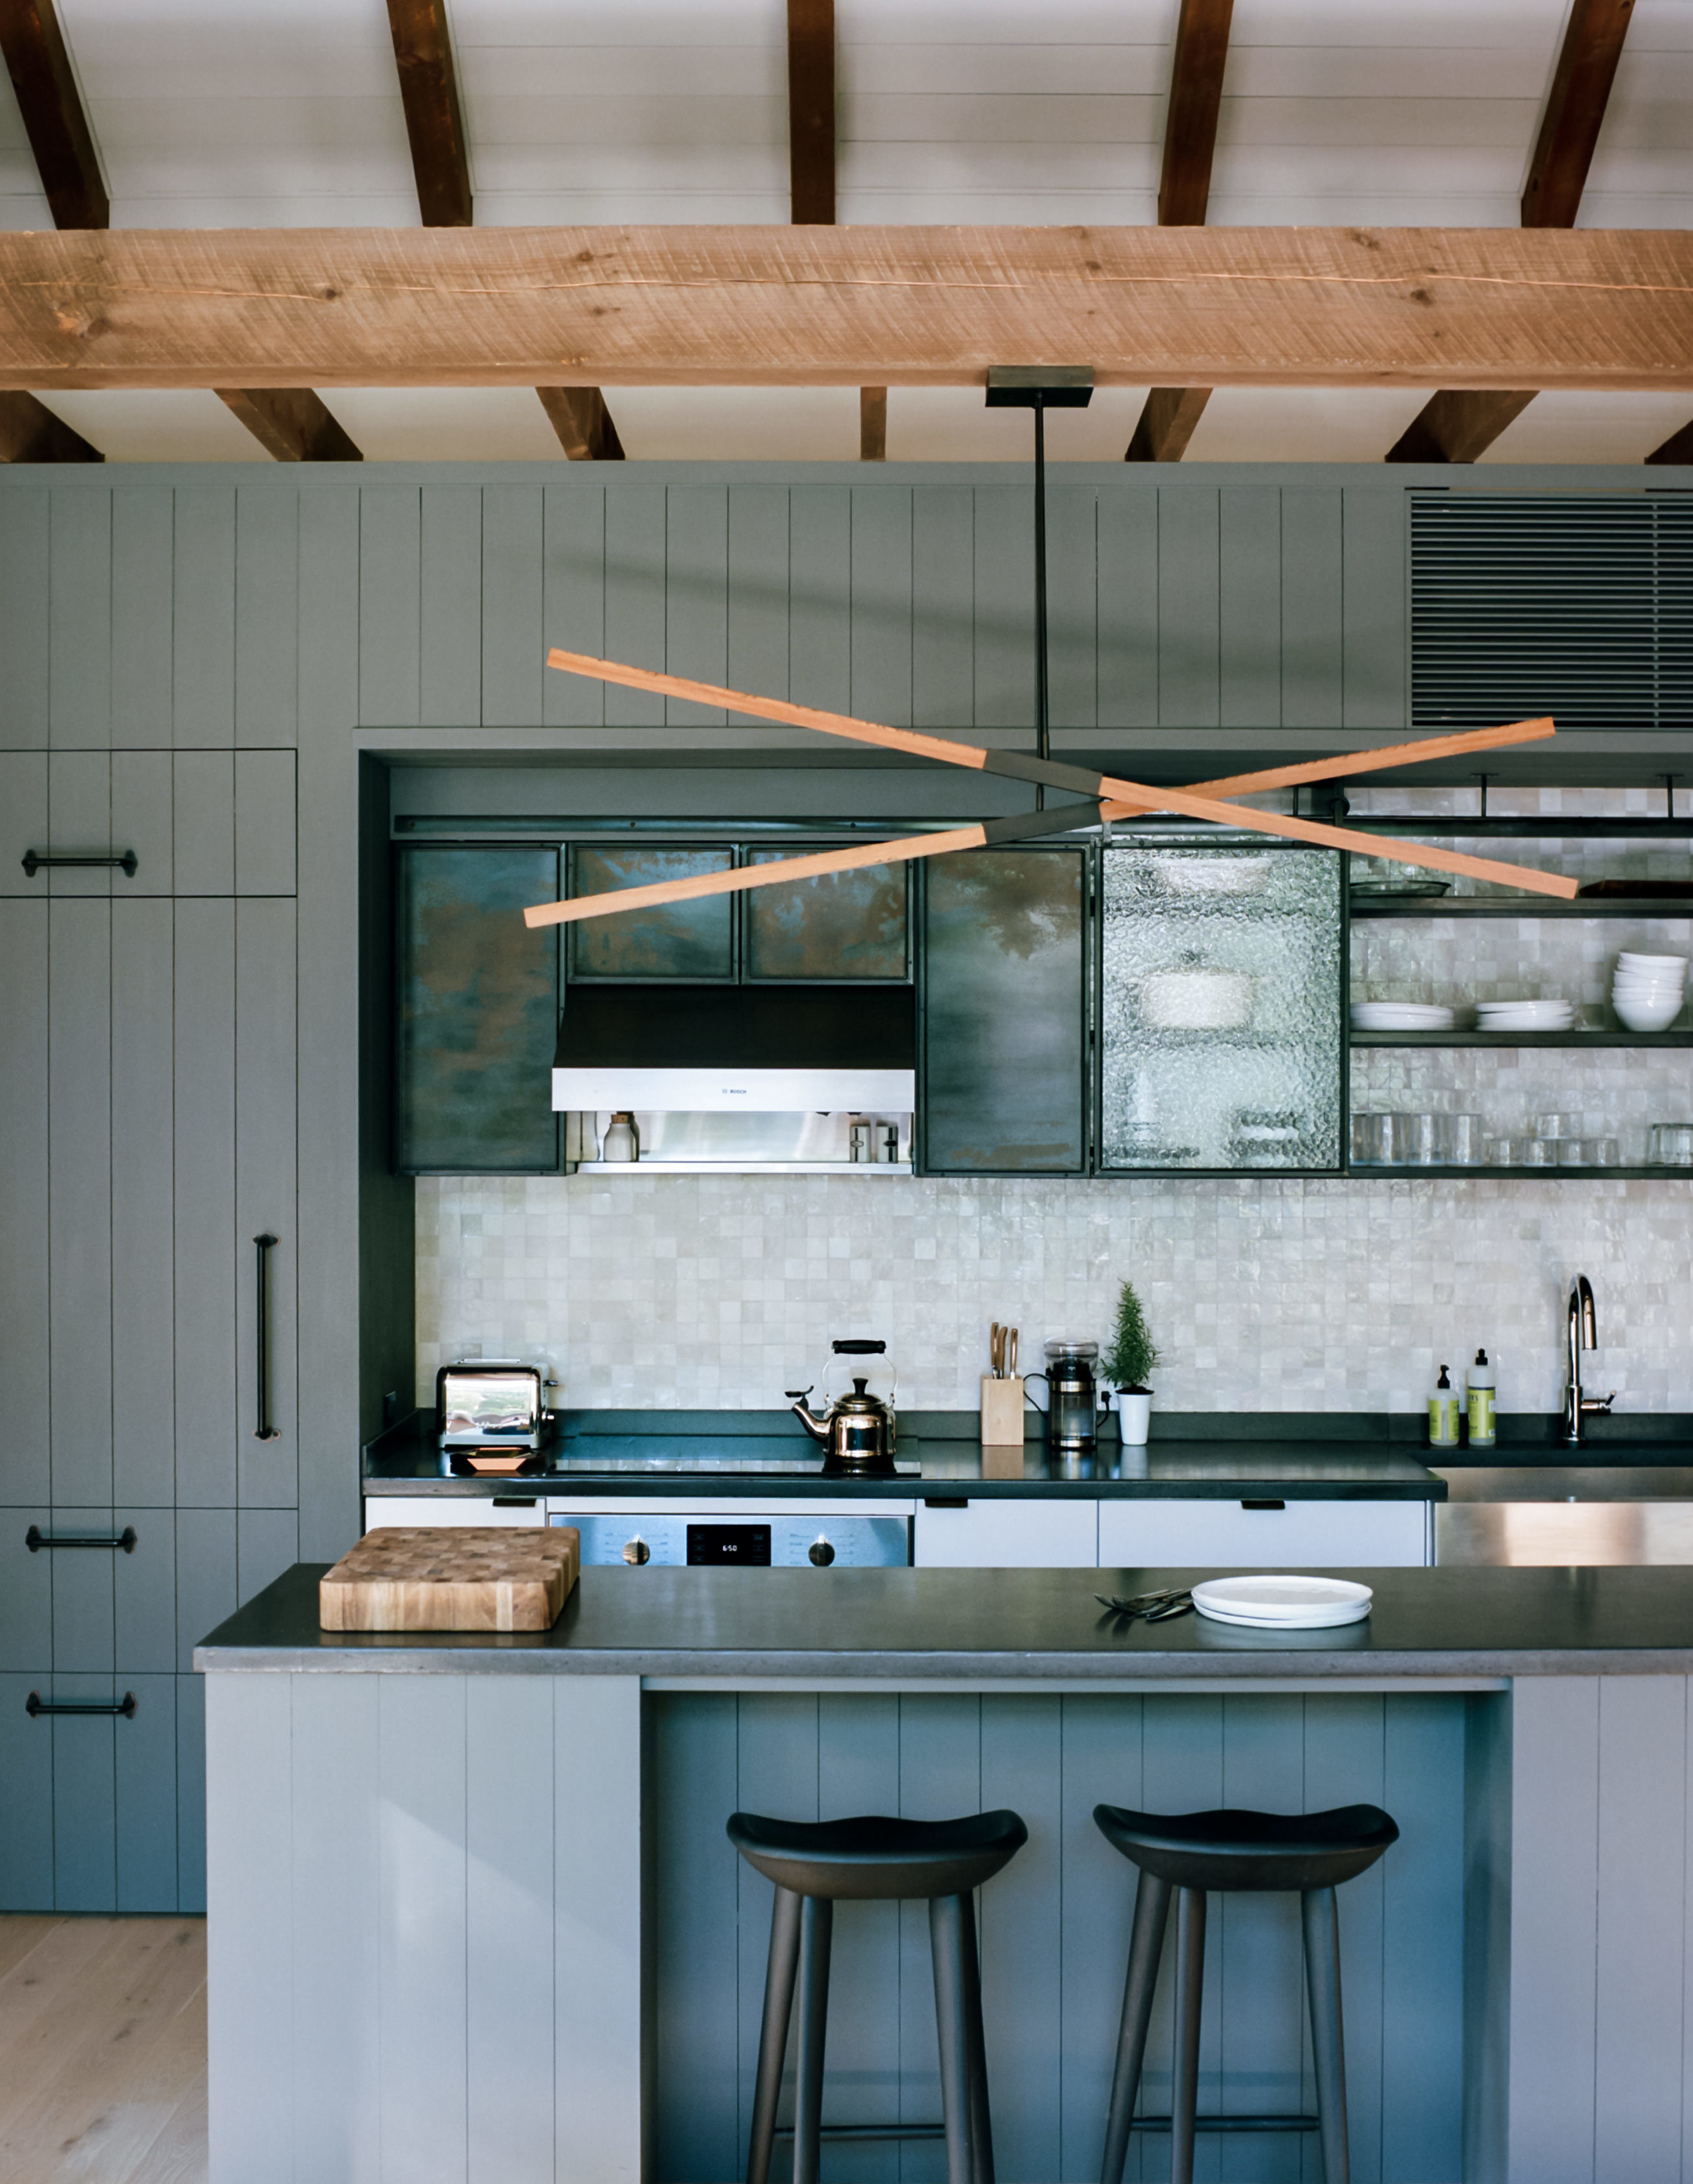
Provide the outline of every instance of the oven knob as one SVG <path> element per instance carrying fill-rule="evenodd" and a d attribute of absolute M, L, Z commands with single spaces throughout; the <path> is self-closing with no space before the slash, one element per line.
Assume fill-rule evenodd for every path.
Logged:
<path fill-rule="evenodd" d="M 651 1551 L 648 1544 L 638 1536 L 627 1541 L 621 1549 L 622 1559 L 630 1565 L 644 1565 L 650 1559 Z"/>
<path fill-rule="evenodd" d="M 809 1560 L 816 1566 L 826 1567 L 833 1563 L 836 1557 L 836 1551 L 827 1537 L 821 1535 L 808 1549 Z"/>

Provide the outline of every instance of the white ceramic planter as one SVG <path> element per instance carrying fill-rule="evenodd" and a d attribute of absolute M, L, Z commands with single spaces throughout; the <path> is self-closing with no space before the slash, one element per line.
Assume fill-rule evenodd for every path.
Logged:
<path fill-rule="evenodd" d="M 1121 1443 L 1128 1447 L 1143 1447 L 1148 1441 L 1152 1394 L 1119 1391 L 1117 1397 L 1120 1424 Z"/>

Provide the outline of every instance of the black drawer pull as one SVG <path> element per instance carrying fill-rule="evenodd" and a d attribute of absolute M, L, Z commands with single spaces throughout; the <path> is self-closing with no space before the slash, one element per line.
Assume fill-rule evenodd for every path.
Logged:
<path fill-rule="evenodd" d="M 269 1281 L 270 1254 L 280 1240 L 268 1230 L 253 1238 L 256 1251 L 256 1376 L 257 1383 L 255 1438 L 265 1443 L 281 1437 L 271 1423 L 270 1407 Z"/>
<path fill-rule="evenodd" d="M 26 876 L 33 878 L 38 870 L 54 867 L 109 867 L 122 869 L 127 877 L 134 877 L 138 868 L 137 854 L 132 850 L 106 855 L 62 855 L 28 850 L 21 859 L 22 867 Z"/>
<path fill-rule="evenodd" d="M 1243 1499 L 1240 1505 L 1245 1511 L 1283 1511 L 1285 1507 L 1285 1502 L 1281 1499 L 1263 1498 L 1260 1499 Z"/>
<path fill-rule="evenodd" d="M 969 1506 L 969 1498 L 966 1496 L 934 1496 L 924 1497 L 924 1507 L 931 1509 L 964 1509 Z"/>
<path fill-rule="evenodd" d="M 132 1691 L 125 1693 L 121 1702 L 44 1702 L 38 1693 L 32 1691 L 26 1700 L 25 1711 L 32 1718 L 47 1715 L 85 1716 L 120 1716 L 133 1718 L 137 1709 L 137 1702 Z"/>
<path fill-rule="evenodd" d="M 120 1550 L 126 1554 L 132 1553 L 137 1543 L 137 1535 L 133 1526 L 126 1526 L 120 1534 L 43 1534 L 36 1524 L 31 1524 L 25 1533 L 25 1546 L 32 1554 L 42 1549 L 82 1548 Z"/>

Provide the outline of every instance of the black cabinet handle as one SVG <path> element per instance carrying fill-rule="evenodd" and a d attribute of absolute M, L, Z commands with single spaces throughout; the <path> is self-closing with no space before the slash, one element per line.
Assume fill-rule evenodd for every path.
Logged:
<path fill-rule="evenodd" d="M 256 1375 L 257 1384 L 255 1439 L 267 1442 L 281 1438 L 279 1430 L 271 1424 L 269 1396 L 270 1365 L 269 1349 L 269 1256 L 279 1240 L 276 1235 L 265 1231 L 253 1239 L 256 1250 Z"/>
<path fill-rule="evenodd" d="M 1285 1501 L 1281 1499 L 1261 1498 L 1243 1500 L 1240 1505 L 1246 1511 L 1281 1511 L 1285 1509 Z"/>
<path fill-rule="evenodd" d="M 122 869 L 127 877 L 134 877 L 138 868 L 137 854 L 132 850 L 106 855 L 62 855 L 27 850 L 20 861 L 26 876 L 33 878 L 38 870 L 53 867 L 114 867 Z"/>
<path fill-rule="evenodd" d="M 32 1691 L 26 1700 L 25 1711 L 32 1718 L 46 1715 L 120 1716 L 132 1719 L 137 1709 L 137 1702 L 132 1691 L 125 1693 L 121 1702 L 44 1702 L 38 1693 Z"/>
<path fill-rule="evenodd" d="M 137 1543 L 137 1535 L 133 1526 L 127 1526 L 119 1534 L 43 1534 L 36 1524 L 31 1524 L 25 1536 L 27 1550 L 34 1554 L 42 1549 L 89 1548 L 121 1551 L 126 1554 L 132 1553 Z"/>

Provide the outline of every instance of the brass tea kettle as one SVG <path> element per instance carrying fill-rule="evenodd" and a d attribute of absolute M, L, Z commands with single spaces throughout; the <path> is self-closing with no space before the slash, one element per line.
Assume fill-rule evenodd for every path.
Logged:
<path fill-rule="evenodd" d="M 787 1390 L 794 1411 L 809 1435 L 826 1448 L 825 1475 L 892 1476 L 894 1471 L 893 1451 L 895 1435 L 894 1401 L 897 1384 L 891 1379 L 887 1398 L 868 1390 L 869 1373 L 849 1370 L 852 1391 L 830 1398 L 827 1383 L 837 1358 L 885 1356 L 885 1341 L 855 1339 L 836 1340 L 824 1384 L 824 1405 L 821 1412 L 813 1412 L 806 1401 L 813 1390 Z"/>

